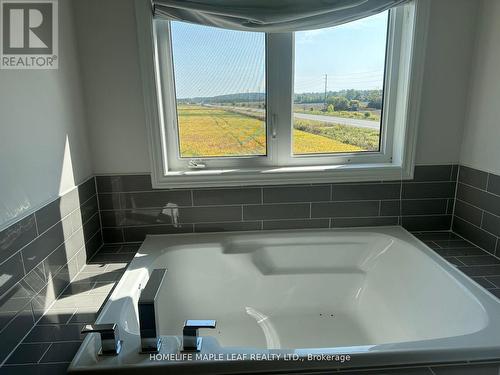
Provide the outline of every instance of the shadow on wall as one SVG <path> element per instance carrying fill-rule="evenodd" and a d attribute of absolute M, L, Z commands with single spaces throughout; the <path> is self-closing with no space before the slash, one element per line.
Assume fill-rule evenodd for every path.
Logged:
<path fill-rule="evenodd" d="M 94 178 L 91 178 L 76 188 L 0 233 L 0 361 L 4 360 L 9 353 L 24 337 L 96 252 L 102 244 L 102 239 Z"/>

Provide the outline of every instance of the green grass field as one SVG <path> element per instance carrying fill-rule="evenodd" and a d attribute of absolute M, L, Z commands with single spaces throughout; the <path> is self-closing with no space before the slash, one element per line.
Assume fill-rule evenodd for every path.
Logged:
<path fill-rule="evenodd" d="M 264 121 L 256 116 L 252 117 L 239 113 L 218 108 L 194 105 L 178 105 L 178 111 L 181 157 L 243 156 L 248 155 L 266 155 L 265 125 Z M 374 135 L 371 130 L 356 128 L 333 124 L 325 124 L 321 122 L 305 120 L 295 120 L 293 135 L 293 150 L 295 154 L 301 154 L 343 152 L 350 152 L 372 150 L 375 145 Z M 376 145 L 378 149 L 378 134 Z"/>

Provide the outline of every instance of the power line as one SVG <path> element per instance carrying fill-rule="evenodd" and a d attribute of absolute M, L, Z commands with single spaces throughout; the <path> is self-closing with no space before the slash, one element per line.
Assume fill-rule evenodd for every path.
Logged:
<path fill-rule="evenodd" d="M 328 74 L 325 74 L 324 79 L 325 79 L 324 96 L 324 108 L 326 111 L 327 105 L 327 88 Z"/>

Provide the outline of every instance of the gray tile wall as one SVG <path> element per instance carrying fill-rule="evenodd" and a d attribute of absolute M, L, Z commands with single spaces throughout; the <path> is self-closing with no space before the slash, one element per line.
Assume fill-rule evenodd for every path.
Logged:
<path fill-rule="evenodd" d="M 144 240 L 146 234 L 157 234 L 226 231 L 311 228 L 330 228 L 360 226 L 401 225 L 410 230 L 450 230 L 458 166 L 450 165 L 433 166 L 416 166 L 414 180 L 410 181 L 355 183 L 227 188 L 160 190 L 152 189 L 149 175 L 96 176 L 97 187 L 104 242 L 111 243 L 138 242 Z M 177 205 L 179 214 L 179 225 L 174 225 L 169 210 L 164 209 L 167 204 Z"/>
<path fill-rule="evenodd" d="M 95 184 L 93 177 L 58 199 L 0 232 L 0 365 L 7 356 L 33 327 L 81 268 L 86 265 L 86 260 L 102 246 L 102 236 Z"/>
<path fill-rule="evenodd" d="M 500 256 L 500 176 L 460 165 L 453 222 L 453 230 L 465 238 L 494 255 Z"/>

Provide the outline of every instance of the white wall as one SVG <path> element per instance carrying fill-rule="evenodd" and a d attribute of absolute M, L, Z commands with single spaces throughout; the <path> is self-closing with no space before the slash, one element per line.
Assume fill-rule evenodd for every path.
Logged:
<path fill-rule="evenodd" d="M 87 0 L 83 1 L 75 1 L 75 11 L 84 86 L 86 94 L 87 112 L 89 128 L 89 141 L 93 158 L 93 169 L 95 173 L 149 172 L 150 169 L 142 92 L 142 85 L 140 78 L 134 4 L 133 0 Z"/>
<path fill-rule="evenodd" d="M 418 164 L 458 163 L 467 101 L 468 83 L 471 66 L 477 16 L 478 2 L 474 0 L 431 0 L 431 10 L 422 97 L 419 133 L 416 159 Z"/>
<path fill-rule="evenodd" d="M 80 78 L 79 64 L 76 53 L 74 25 L 68 1 L 59 1 L 59 70 L 0 70 L 0 229 L 15 220 L 40 207 L 84 180 L 92 174 L 85 126 L 84 107 Z"/>
<path fill-rule="evenodd" d="M 137 53 L 133 0 L 86 0 L 77 3 L 77 22 L 87 95 L 88 113 L 90 128 L 90 142 L 93 158 L 93 168 L 96 173 L 137 173 L 150 171 Z M 420 124 L 416 159 L 418 164 L 458 163 L 463 129 L 468 77 L 471 60 L 477 3 L 472 0 L 432 0 L 428 49 L 426 57 Z"/>
<path fill-rule="evenodd" d="M 479 15 L 479 20 L 473 71 L 470 78 L 469 109 L 464 133 L 460 160 L 462 164 L 497 174 L 500 174 L 500 20 L 500 1 L 494 0 L 483 0 Z"/>

